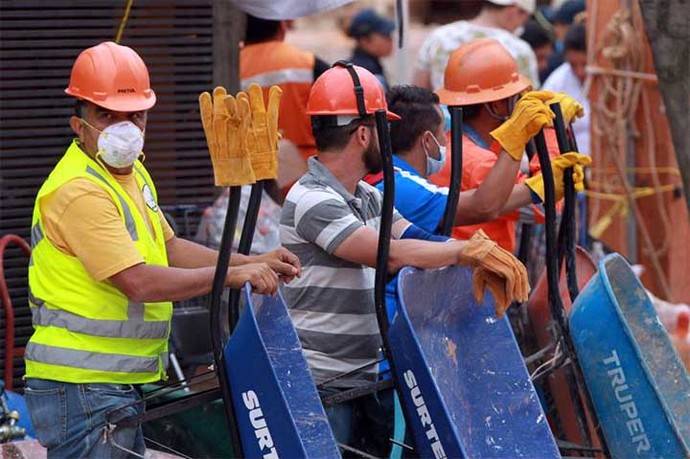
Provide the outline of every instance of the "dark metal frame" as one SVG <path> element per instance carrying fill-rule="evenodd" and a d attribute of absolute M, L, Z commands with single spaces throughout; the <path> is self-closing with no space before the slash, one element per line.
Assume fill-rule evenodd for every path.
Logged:
<path fill-rule="evenodd" d="M 463 129 L 463 111 L 461 107 L 457 106 L 448 106 L 451 118 L 451 173 L 448 196 L 441 226 L 441 234 L 447 236 L 451 234 L 452 229 L 455 224 L 455 220 L 461 187 L 462 177 L 463 149 L 462 143 Z"/>
<path fill-rule="evenodd" d="M 559 290 L 559 263 L 556 229 L 555 183 L 549 155 L 543 131 L 537 134 L 534 138 L 543 178 L 545 195 L 544 204 L 546 223 L 545 233 L 546 241 L 546 267 L 548 290 L 548 301 L 554 325 L 555 342 L 561 342 L 565 356 L 569 361 L 570 365 L 569 386 L 571 397 L 576 408 L 579 427 L 583 437 L 587 439 L 590 447 L 592 443 L 587 422 L 586 406 L 593 421 L 605 454 L 609 454 L 598 422 L 588 390 L 585 383 L 571 336 L 567 319 Z M 573 204 L 575 191 L 571 173 L 566 171 L 565 176 L 571 179 L 564 182 L 565 195 L 571 194 Z M 565 126 L 559 104 L 554 104 L 555 123 Z M 574 268 L 574 249 L 573 252 L 573 264 L 566 269 Z M 564 128 L 561 133 L 565 132 Z"/>

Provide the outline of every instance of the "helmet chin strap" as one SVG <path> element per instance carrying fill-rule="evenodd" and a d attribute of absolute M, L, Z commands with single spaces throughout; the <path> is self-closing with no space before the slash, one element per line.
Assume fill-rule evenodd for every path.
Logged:
<path fill-rule="evenodd" d="M 497 113 L 495 111 L 492 107 L 490 103 L 485 103 L 484 105 L 486 109 L 490 116 L 497 120 L 502 122 L 506 121 L 509 117 L 509 115 L 500 115 Z"/>
<path fill-rule="evenodd" d="M 485 103 L 484 105 L 490 115 L 494 118 L 502 122 L 506 121 L 512 113 L 515 107 L 519 95 L 514 95 L 507 99 L 508 111 L 508 115 L 500 115 L 492 108 L 491 103 Z"/>

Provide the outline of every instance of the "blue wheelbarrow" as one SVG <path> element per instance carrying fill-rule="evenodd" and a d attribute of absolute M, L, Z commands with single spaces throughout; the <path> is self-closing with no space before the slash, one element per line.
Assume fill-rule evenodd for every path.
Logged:
<path fill-rule="evenodd" d="M 450 267 L 439 270 L 421 270 L 406 268 L 399 274 L 398 289 L 400 307 L 390 326 L 389 337 L 397 377 L 403 387 L 400 393 L 409 426 L 414 434 L 418 453 L 423 457 L 560 458 L 559 450 L 552 435 L 507 318 L 496 318 L 492 298 L 488 295 L 484 303 L 478 304 L 472 294 L 471 269 L 463 267 Z"/>
<path fill-rule="evenodd" d="M 339 458 L 340 454 L 303 354 L 299 339 L 291 322 L 284 302 L 280 294 L 272 296 L 251 295 L 251 286 L 247 284 L 244 291 L 245 305 L 235 329 L 224 349 L 227 377 L 230 383 L 235 415 L 245 457 L 254 458 L 282 457 L 291 458 Z"/>
<path fill-rule="evenodd" d="M 583 374 L 612 456 L 623 458 L 641 457 L 650 458 L 690 458 L 690 379 L 653 307 L 644 289 L 623 257 L 617 254 L 611 254 L 600 261 L 598 273 L 592 278 L 574 303 L 569 319 L 571 335 L 576 348 Z"/>

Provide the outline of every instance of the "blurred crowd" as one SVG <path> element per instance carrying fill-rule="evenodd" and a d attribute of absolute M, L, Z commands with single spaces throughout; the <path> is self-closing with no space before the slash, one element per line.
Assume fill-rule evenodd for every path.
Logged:
<path fill-rule="evenodd" d="M 584 87 L 586 56 L 585 21 L 585 0 L 567 0 L 554 7 L 547 5 L 537 6 L 535 0 L 484 0 L 476 16 L 432 28 L 419 48 L 411 84 L 433 90 L 442 87 L 444 71 L 450 54 L 463 44 L 479 38 L 493 38 L 499 41 L 515 59 L 522 74 L 531 80 L 533 87 L 570 94 L 585 107 L 585 116 L 573 125 L 580 152 L 589 153 L 589 109 Z M 267 192 L 261 209 L 252 250 L 254 254 L 275 249 L 279 244 L 279 211 L 286 191 L 307 169 L 307 159 L 316 152 L 309 119 L 305 113 L 311 85 L 331 64 L 313 53 L 292 44 L 287 39 L 294 26 L 293 21 L 266 20 L 248 15 L 245 36 L 240 57 L 240 77 L 243 90 L 254 80 L 264 87 L 279 83 L 284 92 L 279 121 L 283 138 L 279 151 L 280 173 L 277 185 Z M 391 78 L 384 62 L 395 52 L 396 21 L 372 8 L 362 8 L 353 12 L 342 24 L 343 33 L 352 41 L 351 53 L 341 57 L 372 72 L 388 91 L 391 85 L 388 80 L 400 82 L 400 78 Z M 225 214 L 227 195 L 222 195 L 204 214 L 196 239 L 211 246 L 219 241 Z M 245 189 L 239 217 L 242 221 L 249 195 Z M 449 127 L 449 114 L 445 112 L 446 120 Z"/>

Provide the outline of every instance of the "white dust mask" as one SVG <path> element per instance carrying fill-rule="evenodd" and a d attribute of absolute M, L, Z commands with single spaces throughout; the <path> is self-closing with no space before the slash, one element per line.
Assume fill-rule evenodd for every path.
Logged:
<path fill-rule="evenodd" d="M 108 165 L 115 168 L 123 168 L 131 166 L 134 162 L 142 153 L 144 142 L 144 134 L 140 128 L 130 121 L 123 121 L 110 125 L 101 131 L 97 141 L 98 149 L 97 155 Z"/>

